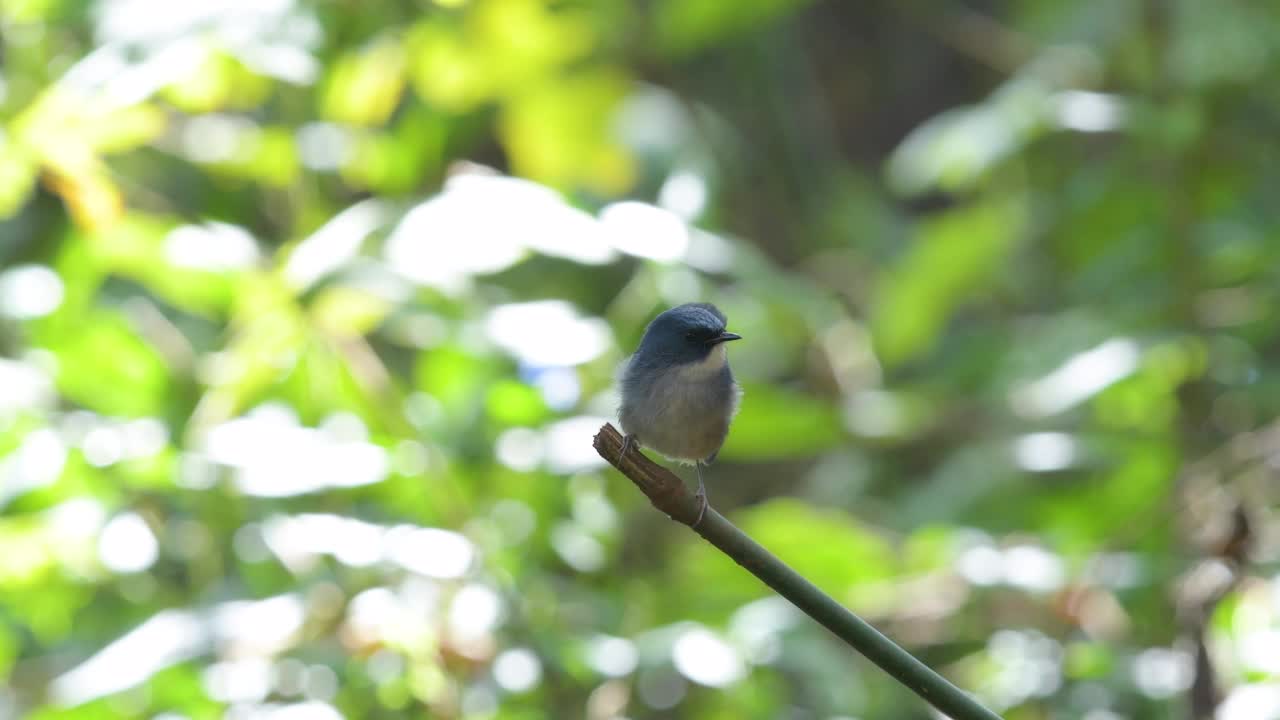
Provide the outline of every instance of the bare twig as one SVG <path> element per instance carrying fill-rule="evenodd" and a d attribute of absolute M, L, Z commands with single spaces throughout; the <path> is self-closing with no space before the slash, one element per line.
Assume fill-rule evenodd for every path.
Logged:
<path fill-rule="evenodd" d="M 649 499 L 656 508 L 692 529 L 766 584 L 934 707 L 956 720 L 1000 720 L 998 715 L 987 709 L 815 586 L 730 523 L 712 508 L 708 508 L 701 522 L 697 522 L 700 502 L 678 477 L 635 450 L 622 457 L 623 436 L 610 424 L 605 424 L 592 442 L 598 453 L 633 482 Z"/>

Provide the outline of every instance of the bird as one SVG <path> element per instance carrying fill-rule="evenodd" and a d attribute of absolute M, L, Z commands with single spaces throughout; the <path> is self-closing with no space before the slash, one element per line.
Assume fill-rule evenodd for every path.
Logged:
<path fill-rule="evenodd" d="M 740 335 L 726 331 L 727 319 L 724 313 L 710 303 L 686 303 L 664 311 L 649 323 L 635 352 L 625 361 L 620 373 L 621 402 L 617 416 L 624 432 L 623 456 L 633 448 L 648 447 L 672 460 L 695 464 L 698 481 L 697 498 L 702 502 L 694 528 L 701 522 L 708 504 L 701 468 L 713 462 L 727 437 L 730 424 L 740 405 L 742 394 L 728 363 L 726 343 L 741 339 Z"/>

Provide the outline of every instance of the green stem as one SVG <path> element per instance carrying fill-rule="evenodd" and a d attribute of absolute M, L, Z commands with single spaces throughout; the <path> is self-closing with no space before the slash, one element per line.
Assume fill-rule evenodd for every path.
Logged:
<path fill-rule="evenodd" d="M 701 522 L 694 526 L 699 514 L 699 502 L 679 478 L 633 449 L 623 458 L 621 451 L 623 438 L 611 424 L 606 424 L 594 438 L 594 446 L 600 455 L 636 484 L 656 508 L 690 527 L 732 559 L 931 705 L 955 720 L 1000 720 L 998 715 L 985 707 L 823 592 L 737 528 L 712 508 L 708 508 Z"/>

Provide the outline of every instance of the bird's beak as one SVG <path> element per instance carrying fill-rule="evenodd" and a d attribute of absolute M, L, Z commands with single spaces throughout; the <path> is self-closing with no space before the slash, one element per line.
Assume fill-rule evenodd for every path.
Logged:
<path fill-rule="evenodd" d="M 741 336 L 737 334 L 728 332 L 724 332 L 708 341 L 710 345 L 716 345 L 725 342 L 741 339 Z"/>

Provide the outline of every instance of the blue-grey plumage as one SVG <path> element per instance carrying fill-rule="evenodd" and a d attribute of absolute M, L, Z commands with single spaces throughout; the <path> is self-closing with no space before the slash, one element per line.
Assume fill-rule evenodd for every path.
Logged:
<path fill-rule="evenodd" d="M 726 317 L 714 305 L 690 302 L 659 314 L 647 327 L 636 353 L 629 358 L 621 373 L 621 403 L 619 419 L 626 436 L 626 447 L 637 445 L 651 448 L 669 458 L 698 465 L 699 495 L 705 497 L 700 466 L 713 460 L 726 439 L 731 421 L 738 407 L 742 392 L 734 379 L 728 363 L 725 343 L 741 337 L 726 331 Z"/>

